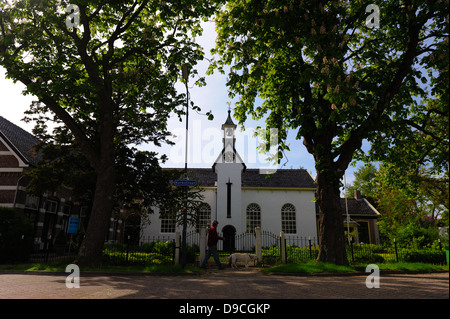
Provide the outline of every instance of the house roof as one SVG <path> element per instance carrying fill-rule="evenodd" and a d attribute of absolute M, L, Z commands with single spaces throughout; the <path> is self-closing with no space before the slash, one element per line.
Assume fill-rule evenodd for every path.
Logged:
<path fill-rule="evenodd" d="M 348 207 L 348 211 L 349 215 L 360 215 L 375 216 L 380 215 L 378 211 L 364 198 L 358 199 L 352 198 L 348 198 L 347 201 L 347 206 L 346 205 L 346 201 L 345 197 L 340 199 L 341 203 L 341 206 L 342 214 L 346 215 L 347 211 L 347 207 Z"/>
<path fill-rule="evenodd" d="M 241 183 L 242 187 L 279 188 L 315 188 L 316 186 L 313 179 L 306 169 L 279 169 L 273 174 L 268 175 L 264 174 L 260 174 L 259 169 L 246 169 L 242 174 L 242 178 Z M 217 176 L 213 170 L 209 168 L 193 168 L 188 170 L 192 178 L 197 180 L 200 187 L 211 187 L 216 186 Z"/>
<path fill-rule="evenodd" d="M 348 207 L 348 215 L 355 216 L 372 218 L 380 216 L 380 213 L 371 205 L 367 199 L 363 198 L 358 199 L 352 198 L 347 198 L 347 207 L 346 204 L 346 199 L 341 197 L 340 202 L 341 208 L 341 212 L 345 220 L 347 212 Z M 319 215 L 319 209 L 316 203 L 316 214 Z"/>
<path fill-rule="evenodd" d="M 35 166 L 41 158 L 40 154 L 37 154 L 34 150 L 35 145 L 40 142 L 37 138 L 23 129 L 7 120 L 4 117 L 0 116 L 0 136 L 8 145 L 21 159 L 21 160 L 27 164 Z"/>

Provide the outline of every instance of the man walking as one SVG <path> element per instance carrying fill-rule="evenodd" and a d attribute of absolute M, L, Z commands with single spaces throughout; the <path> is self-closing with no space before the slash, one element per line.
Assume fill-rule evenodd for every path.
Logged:
<path fill-rule="evenodd" d="M 224 240 L 224 238 L 219 236 L 218 237 L 217 230 L 218 221 L 214 220 L 211 227 L 208 232 L 208 240 L 207 244 L 208 248 L 207 253 L 200 267 L 202 268 L 206 268 L 206 264 L 212 254 L 213 257 L 215 262 L 219 269 L 223 269 L 223 267 L 219 259 L 219 255 L 217 249 L 217 244 L 218 240 Z"/>

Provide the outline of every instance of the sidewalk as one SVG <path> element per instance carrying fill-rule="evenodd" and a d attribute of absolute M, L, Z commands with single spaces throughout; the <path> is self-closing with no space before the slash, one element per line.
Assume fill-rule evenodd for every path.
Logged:
<path fill-rule="evenodd" d="M 253 268 L 225 269 L 209 268 L 205 273 L 198 275 L 179 275 L 175 276 L 149 275 L 110 274 L 80 273 L 80 288 L 67 289 L 65 282 L 67 274 L 61 273 L 44 275 L 36 273 L 0 273 L 0 299 L 158 299 L 295 299 L 449 299 L 449 273 L 415 274 L 380 274 L 380 288 L 366 288 L 366 281 L 367 275 L 339 276 L 332 275 L 324 276 L 293 276 L 265 275 Z"/>

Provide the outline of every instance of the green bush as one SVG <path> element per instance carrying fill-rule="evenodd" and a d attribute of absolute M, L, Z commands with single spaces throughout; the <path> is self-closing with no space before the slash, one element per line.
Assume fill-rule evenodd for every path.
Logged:
<path fill-rule="evenodd" d="M 444 251 L 434 250 L 420 250 L 407 249 L 403 250 L 403 258 L 402 258 L 404 262 L 418 262 L 436 264 L 442 264 L 446 263 L 446 258 L 445 253 Z"/>
<path fill-rule="evenodd" d="M 22 262 L 27 261 L 28 257 L 32 251 L 33 247 L 33 226 L 30 220 L 22 214 L 8 208 L 0 207 L 0 263 L 17 262 Z"/>
<path fill-rule="evenodd" d="M 145 243 L 139 246 L 134 246 L 120 243 L 106 244 L 103 252 L 103 263 L 111 265 L 155 265 L 172 264 L 173 260 L 175 244 L 173 241 L 159 242 L 153 242 Z M 195 262 L 195 252 L 193 252 L 194 248 L 188 246 L 187 255 L 187 262 Z"/>
<path fill-rule="evenodd" d="M 401 247 L 416 249 L 422 249 L 426 247 L 430 247 L 434 241 L 439 238 L 438 230 L 435 228 L 421 228 L 415 223 L 411 222 L 405 227 L 398 231 L 395 237 L 400 248 Z"/>

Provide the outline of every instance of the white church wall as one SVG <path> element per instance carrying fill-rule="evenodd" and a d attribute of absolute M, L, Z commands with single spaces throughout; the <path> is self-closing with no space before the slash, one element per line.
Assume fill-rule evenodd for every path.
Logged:
<path fill-rule="evenodd" d="M 141 240 L 144 241 L 150 240 L 155 237 L 162 238 L 169 238 L 166 240 L 171 240 L 175 239 L 176 232 L 182 232 L 182 225 L 176 226 L 175 232 L 161 232 L 161 226 L 160 211 L 158 207 L 153 207 L 154 213 L 150 214 L 148 220 L 151 222 L 147 223 L 147 222 L 141 224 L 142 233 Z M 208 204 L 211 209 L 211 221 L 216 218 L 216 189 L 211 187 L 212 188 L 203 188 L 202 194 L 204 197 L 203 202 Z M 187 230 L 189 232 L 195 230 L 195 228 L 188 225 Z"/>
<path fill-rule="evenodd" d="M 241 213 L 241 198 L 242 194 L 241 189 L 241 176 L 243 168 L 243 165 L 239 163 L 216 163 L 215 170 L 217 173 L 217 219 L 219 222 L 219 230 L 222 230 L 223 227 L 230 224 L 236 228 L 236 233 L 238 234 L 243 232 L 241 226 L 242 222 Z M 227 217 L 227 182 L 233 183 L 231 185 L 231 200 L 230 205 L 231 217 Z"/>
<path fill-rule="evenodd" d="M 317 237 L 316 225 L 314 197 L 314 191 L 284 190 L 268 190 L 244 189 L 242 192 L 242 208 L 244 225 L 246 225 L 246 218 L 245 220 L 247 206 L 252 203 L 258 204 L 261 208 L 261 227 L 263 231 L 267 231 L 278 234 L 282 231 L 281 214 L 281 210 L 284 204 L 291 204 L 295 207 L 296 215 L 296 234 L 291 234 L 287 233 L 286 236 L 289 237 L 294 236 L 313 237 Z"/>

